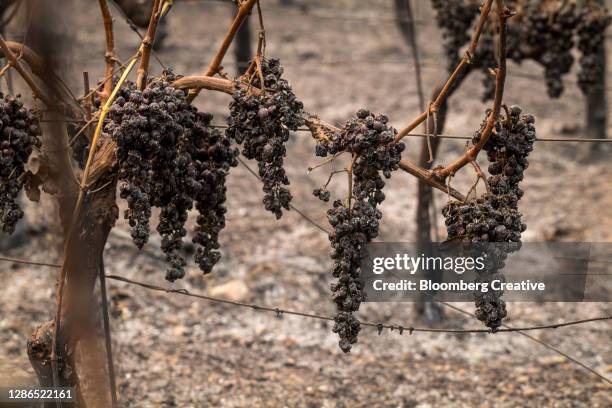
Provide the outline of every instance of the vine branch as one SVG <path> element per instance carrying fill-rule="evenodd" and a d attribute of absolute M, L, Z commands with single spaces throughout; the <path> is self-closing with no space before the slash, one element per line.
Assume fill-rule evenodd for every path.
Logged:
<path fill-rule="evenodd" d="M 51 98 L 43 91 L 30 74 L 21 64 L 19 60 L 9 48 L 2 35 L 0 33 L 0 48 L 5 57 L 13 68 L 15 68 L 33 92 L 34 96 L 39 99 L 49 107 L 55 106 L 55 104 Z"/>
<path fill-rule="evenodd" d="M 217 52 L 203 73 L 204 76 L 214 76 L 219 70 L 224 57 L 236 34 L 241 25 L 251 12 L 252 9 L 257 2 L 257 0 L 246 0 L 240 7 L 234 19 L 221 43 Z M 203 87 L 196 86 L 189 90 L 188 99 L 190 103 L 196 98 Z"/>
<path fill-rule="evenodd" d="M 470 45 L 464 56 L 446 82 L 438 95 L 431 105 L 408 125 L 399 131 L 395 138 L 395 142 L 399 142 L 404 137 L 427 119 L 431 112 L 435 112 L 443 102 L 455 82 L 462 72 L 472 62 L 472 57 L 475 53 L 478 42 L 484 26 L 487 21 L 488 16 L 492 7 L 493 0 L 487 0 L 481 8 L 481 13 L 477 24 L 474 31 Z"/>
<path fill-rule="evenodd" d="M 105 58 L 105 78 L 112 77 L 116 58 L 114 47 L 114 39 L 112 18 L 107 1 L 108 0 L 99 0 L 100 8 L 105 30 L 106 47 Z M 104 104 L 112 92 L 112 81 L 106 81 L 102 92 L 100 95 L 101 103 Z"/>
<path fill-rule="evenodd" d="M 434 170 L 436 177 L 442 180 L 449 175 L 454 173 L 469 163 L 474 161 L 480 151 L 484 146 L 491 134 L 498 119 L 502 103 L 506 76 L 506 55 L 507 19 L 513 15 L 503 4 L 503 0 L 496 0 L 498 16 L 500 25 L 499 27 L 498 60 L 499 58 L 498 67 L 495 71 L 496 77 L 496 83 L 494 100 L 492 109 L 488 116 L 486 125 L 478 142 L 452 163 L 445 167 Z"/>
<path fill-rule="evenodd" d="M 136 84 L 137 88 L 142 91 L 145 88 L 148 75 L 148 68 L 152 47 L 155 37 L 157 27 L 161 13 L 160 6 L 161 0 L 154 0 L 151 12 L 150 20 L 148 26 L 147 31 L 141 45 L 141 57 Z"/>

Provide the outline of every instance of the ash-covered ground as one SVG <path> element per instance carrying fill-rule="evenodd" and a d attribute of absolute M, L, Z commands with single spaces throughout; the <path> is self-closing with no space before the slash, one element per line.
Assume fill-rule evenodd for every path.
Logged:
<path fill-rule="evenodd" d="M 513 407 L 517 406 L 604 407 L 612 405 L 612 387 L 558 354 L 517 333 L 459 335 L 398 332 L 365 327 L 350 355 L 340 352 L 329 322 L 267 313 L 141 289 L 110 280 L 113 340 L 122 407 Z M 362 107 L 388 115 L 398 129 L 419 113 L 412 54 L 395 23 L 392 1 L 293 1 L 291 6 L 263 0 L 268 56 L 280 58 L 296 94 L 303 100 L 307 110 L 332 123 L 341 123 Z M 187 278 L 170 287 L 274 307 L 331 315 L 329 242 L 325 234 L 292 210 L 279 221 L 263 209 L 261 184 L 241 165 L 232 171 L 228 184 L 228 223 L 221 237 L 223 258 L 212 274 L 205 276 L 191 263 Z M 524 241 L 561 241 L 612 242 L 612 168 L 609 149 L 594 155 L 587 144 L 538 142 L 529 160 L 521 206 L 528 229 Z M 0 269 L 3 296 L 0 302 L 0 371 L 9 383 L 28 384 L 36 381 L 25 354 L 25 338 L 41 323 L 50 319 L 54 309 L 55 270 L 2 263 Z M 178 74 L 200 73 L 213 54 L 231 18 L 231 5 L 214 1 L 177 1 L 169 16 L 168 36 L 158 57 Z M 558 101 L 547 98 L 544 82 L 525 78 L 519 73 L 541 75 L 542 68 L 534 64 L 510 65 L 505 100 L 536 115 L 538 136 L 581 137 L 585 103 L 572 75 L 567 75 L 565 94 Z M 307 167 L 318 162 L 309 133 L 297 132 L 291 137 L 286 161 L 296 208 L 327 229 L 326 206 L 311 194 L 340 163 L 308 173 Z M 126 221 L 120 220 L 110 237 L 105 257 L 107 273 L 164 285 L 165 264 L 156 237 L 141 252 L 130 242 Z M 611 323 L 600 323 L 530 333 L 612 378 Z M 103 76 L 104 39 L 97 3 L 75 2 L 73 10 L 75 43 L 70 52 L 72 86 L 80 93 L 81 71 L 88 70 L 93 78 Z M 415 235 L 416 179 L 398 171 L 386 186 L 381 237 L 386 241 L 412 241 Z M 46 262 L 59 262 L 56 208 L 48 196 L 39 205 L 27 204 L 28 238 L 24 245 L 0 254 Z M 525 326 L 611 314 L 609 303 L 510 303 L 507 324 Z M 428 2 L 416 2 L 426 94 L 447 77 L 440 35 L 433 21 Z M 479 100 L 482 90 L 480 74 L 474 74 L 452 98 L 445 133 L 469 135 L 478 128 L 487 105 Z M 366 321 L 422 326 L 411 303 L 383 304 L 364 304 L 357 316 Z M 230 96 L 204 92 L 197 101 L 198 108 L 215 113 L 215 123 L 223 125 Z M 140 41 L 117 14 L 115 21 L 119 56 L 123 61 L 133 54 Z M 445 308 L 445 320 L 435 327 L 481 328 L 479 321 Z M 446 164 L 464 151 L 464 141 L 444 140 L 437 162 Z M 453 186 L 466 192 L 473 180 L 471 171 L 453 180 Z M 421 141 L 408 139 L 406 157 L 417 158 Z M 346 182 L 340 179 L 331 184 L 332 195 L 343 196 Z M 446 194 L 435 192 L 438 211 L 447 199 Z M 227 73 L 235 73 L 231 51 L 225 64 Z M 439 237 L 446 237 L 441 214 L 437 214 Z M 153 73 L 161 73 L 161 67 L 152 59 Z M 472 312 L 473 304 L 457 304 Z"/>

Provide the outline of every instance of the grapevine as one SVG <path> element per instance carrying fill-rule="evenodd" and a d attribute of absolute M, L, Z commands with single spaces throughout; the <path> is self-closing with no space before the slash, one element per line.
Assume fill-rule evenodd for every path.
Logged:
<path fill-rule="evenodd" d="M 75 311 L 76 299 L 92 299 L 97 278 L 104 287 L 104 247 L 116 217 L 116 190 L 126 206 L 123 214 L 136 247 L 143 248 L 150 239 L 151 217 L 158 218 L 156 230 L 161 238 L 161 250 L 168 265 L 165 278 L 172 282 L 185 276 L 188 264 L 182 242 L 189 234 L 195 246 L 194 261 L 204 273 L 209 273 L 221 258 L 220 235 L 226 224 L 227 179 L 231 169 L 239 164 L 238 154 L 256 161 L 263 186 L 263 205 L 278 219 L 293 206 L 285 164 L 290 133 L 306 125 L 316 139 L 315 156 L 327 157 L 326 163 L 347 158 L 344 170 L 332 172 L 326 184 L 312 191 L 317 198 L 330 205 L 326 213 L 330 227 L 331 297 L 335 310 L 333 330 L 343 353 L 352 351 L 363 325 L 384 327 L 359 320 L 357 313 L 366 299 L 361 267 L 367 245 L 379 237 L 386 181 L 400 168 L 456 198 L 443 208 L 449 241 L 504 244 L 488 258 L 485 270 L 476 277 L 481 283 L 503 278 L 505 257 L 519 249 L 525 228 L 518 205 L 524 193 L 520 188 L 535 138 L 535 119 L 516 106 L 502 107 L 507 56 L 518 62 L 534 59 L 544 67 L 550 95 L 556 97 L 563 91 L 563 76 L 572 69 L 575 45 L 580 51 L 580 85 L 585 92 L 595 83 L 600 63 L 595 58 L 609 19 L 600 7 L 575 3 L 549 1 L 487 0 L 480 6 L 473 0 L 433 1 L 439 25 L 445 28 L 445 49 L 453 71 L 427 108 L 398 131 L 391 126 L 388 117 L 362 109 L 338 128 L 308 114 L 285 78 L 280 60 L 265 57 L 265 33 L 260 5 L 256 0 L 239 1 L 236 16 L 203 74 L 182 77 L 166 69 L 159 77 L 147 71 L 158 23 L 171 8 L 171 1 L 154 0 L 146 33 L 133 58 L 122 64 L 115 53 L 111 14 L 105 1 L 100 0 L 106 37 L 105 81 L 84 97 L 61 103 L 61 113 L 75 126 L 68 130 L 70 144 L 47 138 L 42 159 L 54 171 L 62 170 L 66 186 L 56 183 L 65 245 L 57 285 L 55 319 L 34 338 L 46 347 L 51 340 L 50 353 L 30 356 L 38 371 L 59 385 L 58 369 L 79 374 L 66 350 L 73 350 L 83 333 L 69 333 L 67 324 L 85 327 L 94 326 L 92 309 Z M 469 149 L 449 164 L 423 169 L 402 156 L 405 146 L 402 139 L 426 121 L 436 121 L 448 97 L 470 68 L 483 70 L 486 97 L 494 100 Z M 10 232 L 23 214 L 14 200 L 24 185 L 25 165 L 32 151 L 41 145 L 37 119 L 16 100 L 7 96 L 1 107 L 0 194 L 2 230 Z M 257 4 L 260 26 L 259 47 L 246 72 L 237 78 L 228 78 L 221 63 L 239 28 Z M 14 55 L 1 38 L 0 45 L 7 60 L 6 69 L 16 69 L 48 110 L 53 111 L 52 97 L 67 98 L 58 86 L 38 89 L 30 74 L 45 82 L 28 51 Z M 494 332 L 499 329 L 508 312 L 500 291 L 475 294 L 476 317 Z M 230 94 L 226 131 L 217 130 L 211 114 L 198 110 L 192 103 L 202 89 Z M 451 177 L 470 164 L 486 185 L 487 193 L 478 197 L 473 186 L 465 198 L 450 186 Z M 333 197 L 327 186 L 338 173 L 347 178 L 348 192 L 344 199 Z M 487 152 L 488 178 L 475 163 L 481 150 Z M 508 28 L 505 22 L 515 14 L 505 6 L 510 5 L 517 10 L 516 23 Z M 126 80 L 135 66 L 139 69 L 135 83 Z M 249 303 L 227 299 L 222 302 L 249 308 Z M 190 211 L 194 213 L 194 228 L 188 232 Z M 98 122 L 92 137 L 86 126 Z M 498 18 L 489 16 L 495 7 Z M 460 58 L 462 46 L 470 44 Z M 88 257 L 79 256 L 86 248 Z"/>

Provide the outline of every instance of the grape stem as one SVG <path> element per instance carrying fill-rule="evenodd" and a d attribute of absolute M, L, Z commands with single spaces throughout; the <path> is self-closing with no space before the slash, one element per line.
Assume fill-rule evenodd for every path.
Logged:
<path fill-rule="evenodd" d="M 490 186 L 484 173 L 481 168 L 475 160 L 471 160 L 470 163 L 474 169 L 477 175 L 477 177 L 476 184 L 477 184 L 479 179 L 482 179 L 486 189 L 487 193 L 490 194 Z"/>
<path fill-rule="evenodd" d="M 348 186 L 347 201 L 349 212 L 351 209 L 351 205 L 353 194 L 353 169 L 356 162 L 360 156 L 359 155 L 355 153 L 353 156 L 351 163 L 346 167 L 348 182 Z"/>
<path fill-rule="evenodd" d="M 326 165 L 332 162 L 339 156 L 343 153 L 345 153 L 346 152 L 341 152 L 333 155 L 329 157 L 320 163 L 308 167 L 308 173 L 309 173 L 318 168 Z"/>

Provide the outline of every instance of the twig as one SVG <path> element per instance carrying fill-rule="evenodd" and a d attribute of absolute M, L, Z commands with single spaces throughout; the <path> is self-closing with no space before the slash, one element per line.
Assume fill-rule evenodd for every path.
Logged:
<path fill-rule="evenodd" d="M 148 73 L 148 68 L 152 46 L 154 41 L 158 22 L 161 14 L 160 5 L 161 0 L 154 0 L 153 3 L 150 19 L 147 31 L 141 45 L 141 54 L 142 54 L 137 77 L 136 85 L 139 90 L 143 90 L 146 85 Z"/>
<path fill-rule="evenodd" d="M 203 74 L 205 76 L 213 76 L 218 72 L 224 57 L 236 34 L 241 25 L 250 13 L 257 0 L 246 0 L 240 7 L 228 31 L 223 39 L 217 52 L 206 69 Z M 191 102 L 197 97 L 200 91 L 201 87 L 193 87 L 189 92 L 188 97 L 188 101 Z"/>
<path fill-rule="evenodd" d="M 61 77 L 51 70 L 42 58 L 35 52 L 24 44 L 12 41 L 5 41 L 0 37 L 9 51 L 13 53 L 12 57 L 18 61 L 22 60 L 26 62 L 33 74 L 37 77 L 52 90 L 62 97 L 68 108 L 65 113 L 69 116 L 75 118 L 80 118 L 80 113 L 84 112 L 84 110 L 70 89 L 61 78 Z M 25 69 L 21 66 L 14 66 L 23 77 L 24 73 L 28 79 L 24 78 L 28 85 L 33 84 L 37 86 L 35 91 L 33 88 L 34 95 L 44 102 L 49 108 L 57 110 L 58 103 L 42 90 Z M 12 63 L 11 56 L 7 54 L 7 59 Z M 13 55 L 16 51 L 20 56 Z M 6 54 L 3 48 L 2 54 Z M 41 97 L 37 96 L 38 92 Z M 46 98 L 46 102 L 43 98 L 42 97 Z"/>
<path fill-rule="evenodd" d="M 488 139 L 499 117 L 500 110 L 502 103 L 506 74 L 506 47 L 507 25 L 507 20 L 512 14 L 505 7 L 502 0 L 496 0 L 499 22 L 499 50 L 498 54 L 499 58 L 498 67 L 496 70 L 496 83 L 494 100 L 492 109 L 487 120 L 487 123 L 479 141 L 463 155 L 445 168 L 434 170 L 438 178 L 444 180 L 449 174 L 453 174 L 468 163 L 474 161 L 480 151 L 484 146 Z"/>
<path fill-rule="evenodd" d="M 465 52 L 464 56 L 448 79 L 435 100 L 430 106 L 427 111 L 423 112 L 407 126 L 399 131 L 395 138 L 395 142 L 399 142 L 404 137 L 426 120 L 429 113 L 429 110 L 438 108 L 444 100 L 457 78 L 465 68 L 465 67 L 471 63 L 472 57 L 475 53 L 478 42 L 485 23 L 487 22 L 487 18 L 491 9 L 493 0 L 487 0 L 481 8 L 481 12 L 480 17 L 473 34 L 469 49 Z"/>
<path fill-rule="evenodd" d="M 123 20 L 128 26 L 136 35 L 141 41 L 145 38 L 140 32 L 138 28 L 135 24 L 122 8 L 117 4 L 115 0 L 110 0 L 111 3 L 115 10 L 119 12 L 123 18 Z M 166 69 L 167 67 L 160 58 L 156 51 L 152 47 L 152 54 L 156 60 L 163 69 Z M 166 2 L 162 11 L 164 10 L 168 2 Z"/>
<path fill-rule="evenodd" d="M 21 64 L 18 59 L 9 48 L 6 43 L 3 36 L 0 33 L 0 48 L 12 67 L 14 67 L 22 77 L 32 91 L 35 97 L 39 99 L 44 102 L 47 107 L 52 108 L 56 105 L 53 101 L 39 86 L 34 80 L 28 71 L 26 71 Z"/>
<path fill-rule="evenodd" d="M 364 326 L 379 328 L 380 327 L 401 333 L 405 330 L 415 332 L 448 333 L 485 333 L 494 334 L 508 332 L 517 332 L 532 331 L 554 329 L 602 321 L 612 320 L 612 316 L 605 315 L 591 318 L 531 326 L 517 327 L 509 327 L 503 324 L 504 328 L 493 331 L 490 329 L 457 329 L 435 328 L 419 328 L 408 325 L 388 324 L 368 322 L 360 322 Z M 253 310 L 271 312 L 298 316 L 329 321 L 334 321 L 333 317 L 268 306 L 250 303 L 240 302 L 193 293 L 185 289 L 167 288 L 160 286 L 134 280 L 123 276 L 106 274 L 105 278 L 122 282 L 155 291 L 197 298 L 213 302 L 248 308 Z M 61 265 L 44 263 L 4 257 L 0 257 L 0 261 L 10 262 L 29 265 L 44 266 L 55 268 L 61 268 Z M 457 307 L 446 302 L 437 302 L 467 315 L 474 316 L 473 314 Z M 604 376 L 602 378 L 609 382 Z"/>
<path fill-rule="evenodd" d="M 105 58 L 105 77 L 112 77 L 116 58 L 114 47 L 114 39 L 112 18 L 107 1 L 108 0 L 99 0 L 100 8 L 105 30 L 106 47 Z M 102 92 L 100 96 L 101 103 L 104 104 L 112 91 L 112 81 L 106 81 Z"/>
<path fill-rule="evenodd" d="M 112 79 L 117 72 L 125 68 L 128 64 L 132 62 L 133 59 L 137 58 L 141 53 L 137 52 L 125 62 L 119 66 L 114 68 L 110 75 L 106 76 L 97 84 L 95 88 L 90 91 L 81 98 L 81 100 L 85 100 L 90 98 L 97 92 L 98 92 L 100 88 L 104 87 L 106 83 L 111 82 L 112 84 Z"/>

